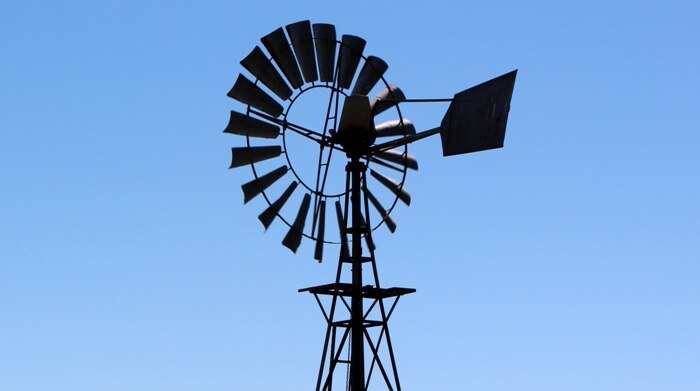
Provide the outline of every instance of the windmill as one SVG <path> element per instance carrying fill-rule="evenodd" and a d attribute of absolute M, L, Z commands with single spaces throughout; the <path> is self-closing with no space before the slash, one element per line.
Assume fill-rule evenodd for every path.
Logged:
<path fill-rule="evenodd" d="M 402 90 L 384 79 L 388 66 L 381 58 L 365 54 L 366 40 L 354 35 L 337 36 L 334 25 L 301 21 L 275 30 L 261 38 L 263 49 L 257 45 L 240 63 L 250 75 L 240 74 L 227 95 L 246 106 L 244 111 L 231 111 L 229 122 L 224 132 L 245 137 L 245 145 L 232 148 L 231 168 L 251 166 L 253 178 L 242 186 L 245 203 L 260 195 L 268 205 L 258 217 L 266 230 L 275 220 L 289 227 L 281 243 L 295 253 L 305 238 L 314 243 L 314 259 L 323 261 L 325 245 L 339 245 L 338 267 L 333 283 L 299 289 L 314 295 L 326 322 L 326 332 L 315 390 L 330 390 L 340 382 L 345 389 L 364 390 L 379 382 L 389 389 L 401 389 L 388 323 L 399 299 L 416 289 L 395 287 L 387 288 L 380 285 L 372 233 L 382 225 L 393 233 L 397 225 L 391 214 L 399 202 L 409 205 L 412 198 L 404 186 L 408 171 L 418 169 L 417 159 L 407 151 L 409 144 L 437 134 L 441 136 L 444 157 L 502 147 L 516 70 L 458 93 L 449 99 L 407 99 Z M 401 103 L 451 102 L 439 126 L 418 133 L 412 122 L 403 116 Z"/>

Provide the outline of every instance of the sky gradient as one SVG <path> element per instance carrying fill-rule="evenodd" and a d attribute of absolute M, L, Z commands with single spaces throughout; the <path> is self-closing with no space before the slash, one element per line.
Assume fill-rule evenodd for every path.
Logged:
<path fill-rule="evenodd" d="M 230 110 L 244 107 L 225 96 L 242 68 L 238 62 L 271 30 L 302 19 L 335 24 L 339 34 L 355 34 L 367 39 L 366 53 L 382 57 L 390 65 L 385 77 L 414 98 L 442 98 L 514 69 L 519 69 L 504 149 L 443 159 L 437 137 L 412 148 L 421 166 L 406 179 L 413 203 L 396 209 L 397 233 L 376 232 L 378 263 L 384 286 L 416 287 L 417 293 L 402 299 L 390 324 L 403 387 L 408 390 L 692 391 L 700 389 L 700 132 L 696 112 L 700 101 L 698 1 L 481 2 L 272 2 L 17 1 L 5 3 L 0 23 L 0 390 L 24 391 L 199 390 L 307 390 L 314 386 L 325 325 L 312 297 L 296 293 L 298 288 L 330 282 L 335 271 L 334 248 L 320 265 L 312 260 L 313 247 L 305 242 L 296 256 L 280 244 L 285 230 L 275 224 L 266 232 L 256 219 L 265 202 L 257 199 L 244 206 L 240 185 L 251 179 L 249 170 L 228 170 L 231 149 L 242 141 L 223 132 Z M 403 110 L 420 131 L 438 125 L 446 105 L 413 105 Z"/>

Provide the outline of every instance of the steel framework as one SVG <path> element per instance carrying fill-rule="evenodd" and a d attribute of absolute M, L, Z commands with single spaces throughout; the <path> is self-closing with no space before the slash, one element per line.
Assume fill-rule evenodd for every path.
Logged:
<path fill-rule="evenodd" d="M 401 296 L 416 292 L 411 288 L 381 288 L 375 257 L 371 225 L 369 221 L 369 205 L 366 188 L 366 166 L 358 156 L 352 156 L 346 167 L 347 176 L 346 185 L 350 191 L 350 200 L 345 202 L 344 213 L 340 202 L 335 203 L 336 212 L 343 223 L 339 228 L 341 232 L 341 247 L 335 282 L 328 284 L 301 289 L 298 291 L 312 293 L 322 312 L 327 324 L 323 351 L 316 386 L 317 391 L 332 390 L 335 372 L 340 364 L 349 365 L 349 374 L 344 385 L 347 389 L 355 391 L 366 390 L 369 386 L 376 367 L 389 390 L 401 390 L 399 377 L 388 326 L 388 322 Z M 363 284 L 363 264 L 370 264 L 372 284 Z M 371 358 L 369 368 L 365 372 L 365 347 L 369 348 L 367 356 Z M 343 276 L 350 265 L 351 282 L 343 282 Z M 382 358 L 381 352 L 385 350 L 389 360 L 387 364 Z M 330 303 L 323 304 L 321 296 L 330 297 Z M 339 314 L 339 308 L 345 310 L 349 317 Z M 368 250 L 368 256 L 363 256 L 363 246 Z M 371 331 L 376 329 L 380 331 L 373 336 Z"/>

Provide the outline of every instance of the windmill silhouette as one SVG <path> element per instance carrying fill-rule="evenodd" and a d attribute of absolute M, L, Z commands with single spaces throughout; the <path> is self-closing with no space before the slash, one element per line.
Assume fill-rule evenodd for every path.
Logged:
<path fill-rule="evenodd" d="M 277 219 L 288 226 L 283 245 L 296 252 L 304 238 L 314 241 L 314 258 L 321 263 L 325 244 L 340 245 L 337 272 L 333 282 L 298 290 L 313 294 L 327 323 L 316 390 L 330 390 L 340 382 L 345 389 L 365 390 L 377 382 L 392 390 L 401 388 L 388 322 L 400 298 L 416 289 L 380 286 L 372 232 L 384 224 L 393 234 L 397 225 L 391 215 L 398 202 L 410 205 L 411 197 L 404 185 L 408 170 L 418 170 L 417 159 L 407 151 L 409 144 L 437 134 L 441 136 L 444 157 L 502 147 L 517 70 L 457 93 L 450 99 L 407 99 L 403 91 L 383 78 L 389 66 L 381 58 L 363 53 L 367 42 L 358 36 L 343 35 L 338 39 L 334 25 L 301 21 L 276 30 L 260 39 L 268 55 L 257 45 L 240 63 L 252 77 L 240 74 L 227 95 L 245 105 L 245 112 L 232 111 L 225 132 L 245 137 L 245 145 L 232 148 L 231 168 L 246 166 L 252 167 L 253 179 L 242 186 L 245 203 L 261 194 L 268 205 L 258 217 L 266 229 Z M 418 133 L 412 122 L 402 115 L 401 103 L 450 102 L 449 107 L 439 126 Z M 318 92 L 327 98 L 313 113 L 298 116 L 299 102 Z M 291 145 L 300 141 L 308 142 L 318 153 L 294 160 Z M 312 125 L 295 121 L 311 116 L 319 119 Z M 326 230 L 328 224 L 337 225 L 337 229 Z M 339 367 L 346 367 L 343 377 Z M 335 177 L 336 187 L 329 185 Z M 373 99 L 368 95 L 377 90 Z"/>

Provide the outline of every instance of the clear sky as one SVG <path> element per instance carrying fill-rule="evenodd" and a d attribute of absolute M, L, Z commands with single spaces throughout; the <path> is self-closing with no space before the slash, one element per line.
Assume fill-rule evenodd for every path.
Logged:
<path fill-rule="evenodd" d="M 367 53 L 381 56 L 390 65 L 386 77 L 411 97 L 445 97 L 513 69 L 519 69 L 504 149 L 443 159 L 437 137 L 413 147 L 421 168 L 406 179 L 413 205 L 396 208 L 397 233 L 377 230 L 378 260 L 384 286 L 411 286 L 419 292 L 402 300 L 392 320 L 392 337 L 405 390 L 447 389 L 545 391 L 700 390 L 700 127 L 696 118 L 700 101 L 698 1 L 479 2 L 163 1 L 4 1 L 0 16 L 0 389 L 4 391 L 113 390 L 308 390 L 313 386 L 323 341 L 324 321 L 311 296 L 295 293 L 298 288 L 330 282 L 334 273 L 333 248 L 322 265 L 313 261 L 309 242 L 295 255 L 279 244 L 285 231 L 274 225 L 266 234 L 256 218 L 265 204 L 259 199 L 244 205 L 240 185 L 251 178 L 249 169 L 228 170 L 231 149 L 242 141 L 222 133 L 231 110 L 243 107 L 225 95 L 242 69 L 238 62 L 271 30 L 304 19 L 335 24 L 339 33 L 359 35 L 367 40 Z M 405 113 L 421 131 L 438 125 L 446 106 L 406 106 Z"/>

